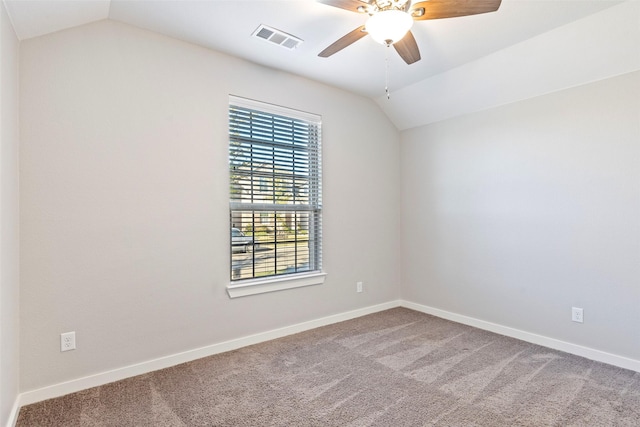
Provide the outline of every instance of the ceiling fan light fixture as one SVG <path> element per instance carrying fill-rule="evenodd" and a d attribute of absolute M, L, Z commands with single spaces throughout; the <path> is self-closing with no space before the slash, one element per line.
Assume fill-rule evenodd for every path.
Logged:
<path fill-rule="evenodd" d="M 373 39 L 379 43 L 387 45 L 395 43 L 401 40 L 410 29 L 413 23 L 413 19 L 410 14 L 400 10 L 385 10 L 373 14 L 367 21 L 365 25 L 366 30 Z"/>

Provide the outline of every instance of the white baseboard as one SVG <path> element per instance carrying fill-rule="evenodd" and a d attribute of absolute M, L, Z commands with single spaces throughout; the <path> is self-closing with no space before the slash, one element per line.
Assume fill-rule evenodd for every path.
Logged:
<path fill-rule="evenodd" d="M 293 334 L 370 314 L 400 306 L 400 301 L 396 300 L 347 312 L 329 316 L 269 331 L 171 355 L 73 380 L 21 393 L 18 398 L 18 405 L 22 406 L 57 397 L 131 377 L 166 368 L 216 354 L 267 341 Z"/>
<path fill-rule="evenodd" d="M 7 427 L 15 427 L 17 420 L 20 407 L 20 396 L 18 396 L 15 400 L 13 406 L 9 415 L 9 418 L 7 422 Z"/>
<path fill-rule="evenodd" d="M 635 371 L 640 373 L 640 361 L 609 353 L 599 350 L 524 331 L 509 327 L 450 312 L 432 307 L 401 300 L 400 305 L 404 307 L 463 324 L 486 330 L 517 339 L 586 358 L 592 360 Z"/>

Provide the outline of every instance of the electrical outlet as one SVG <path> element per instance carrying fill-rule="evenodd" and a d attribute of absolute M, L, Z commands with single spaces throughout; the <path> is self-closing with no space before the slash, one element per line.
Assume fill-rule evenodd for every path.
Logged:
<path fill-rule="evenodd" d="M 61 352 L 69 351 L 72 350 L 76 349 L 76 345 L 75 332 L 69 332 L 65 333 L 60 334 L 60 340 Z"/>
<path fill-rule="evenodd" d="M 583 323 L 583 310 L 582 308 L 572 307 L 572 321 L 580 323 Z"/>
<path fill-rule="evenodd" d="M 357 282 L 356 285 L 356 291 L 359 293 L 363 292 L 363 282 Z"/>

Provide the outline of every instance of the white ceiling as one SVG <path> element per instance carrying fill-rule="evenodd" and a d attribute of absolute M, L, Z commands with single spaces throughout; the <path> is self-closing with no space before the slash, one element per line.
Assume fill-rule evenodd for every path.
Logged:
<path fill-rule="evenodd" d="M 290 72 L 346 89 L 379 101 L 384 96 L 386 48 L 366 37 L 329 58 L 321 58 L 316 55 L 334 41 L 364 23 L 366 16 L 318 3 L 312 0 L 49 0 L 4 0 L 18 38 L 23 40 L 98 20 L 110 19 L 153 31 L 237 56 L 262 65 Z M 412 30 L 421 51 L 422 61 L 407 66 L 393 50 L 389 49 L 389 86 L 392 93 L 408 86 L 418 87 L 422 82 L 549 31 L 621 3 L 617 0 L 503 0 L 500 9 L 493 13 L 457 18 L 416 22 Z M 291 51 L 250 36 L 261 23 L 293 35 L 305 41 L 296 49 Z M 397 117 L 402 111 L 395 111 Z"/>

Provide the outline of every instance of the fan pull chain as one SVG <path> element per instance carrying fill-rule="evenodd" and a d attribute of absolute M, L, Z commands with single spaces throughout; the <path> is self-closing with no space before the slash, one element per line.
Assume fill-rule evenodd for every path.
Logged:
<path fill-rule="evenodd" d="M 389 82 L 389 51 L 390 45 L 391 44 L 387 43 L 385 51 L 385 90 L 387 97 L 387 99 L 390 99 Z"/>

